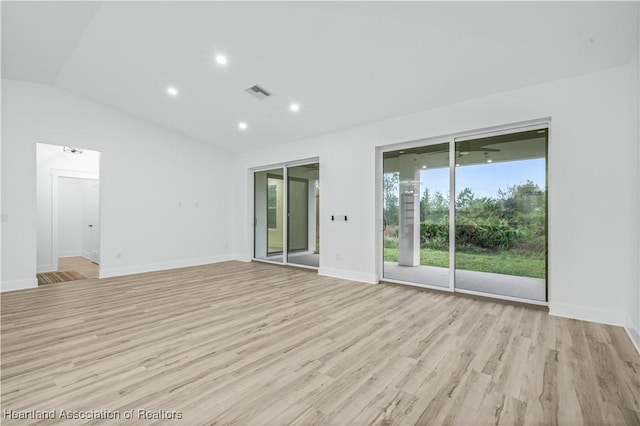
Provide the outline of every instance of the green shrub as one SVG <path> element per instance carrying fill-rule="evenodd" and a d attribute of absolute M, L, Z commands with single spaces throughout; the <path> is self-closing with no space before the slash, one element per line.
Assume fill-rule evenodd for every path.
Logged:
<path fill-rule="evenodd" d="M 456 243 L 460 246 L 469 245 L 495 251 L 498 250 L 507 250 L 513 246 L 517 239 L 518 235 L 516 230 L 505 224 L 487 224 L 467 223 L 456 226 Z"/>
<path fill-rule="evenodd" d="M 449 236 L 448 224 L 444 223 L 422 222 L 420 225 L 420 239 L 421 247 L 439 250 L 448 250 Z"/>
<path fill-rule="evenodd" d="M 397 249 L 398 247 L 398 239 L 396 238 L 385 236 L 383 240 L 383 247 L 387 249 Z"/>
<path fill-rule="evenodd" d="M 474 252 L 490 250 L 491 251 L 504 250 L 509 249 L 515 246 L 519 239 L 519 232 L 504 222 L 495 221 L 492 223 L 478 223 L 462 218 L 456 228 L 456 244 L 459 250 L 468 250 Z M 440 223 L 422 222 L 420 236 L 422 248 L 444 249 L 448 249 L 449 239 L 449 225 L 445 223 Z"/>

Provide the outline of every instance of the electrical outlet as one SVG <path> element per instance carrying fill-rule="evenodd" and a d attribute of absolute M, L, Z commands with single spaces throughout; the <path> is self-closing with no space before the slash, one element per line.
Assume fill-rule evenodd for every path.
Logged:
<path fill-rule="evenodd" d="M 8 222 L 8 214 L 6 213 L 4 213 L 0 215 L 0 222 Z"/>
<path fill-rule="evenodd" d="M 336 257 L 336 261 L 340 261 L 340 254 L 336 254 L 335 259 Z"/>
<path fill-rule="evenodd" d="M 117 252 L 116 255 L 116 259 L 121 259 L 122 255 L 121 252 Z"/>

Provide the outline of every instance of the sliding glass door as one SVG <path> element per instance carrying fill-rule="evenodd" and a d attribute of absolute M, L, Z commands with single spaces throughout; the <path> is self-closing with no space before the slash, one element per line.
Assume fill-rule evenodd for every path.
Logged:
<path fill-rule="evenodd" d="M 254 258 L 278 262 L 283 262 L 284 238 L 284 226 L 285 222 L 284 207 L 284 168 L 255 172 L 254 177 L 254 250 Z"/>
<path fill-rule="evenodd" d="M 288 166 L 254 172 L 254 259 L 272 262 L 283 263 L 315 268 L 319 267 L 319 167 L 318 163 Z"/>
<path fill-rule="evenodd" d="M 489 294 L 534 301 L 546 301 L 547 207 L 546 161 L 547 157 L 547 128 L 530 129 L 488 136 L 457 138 L 383 153 L 383 278 L 387 280 L 470 293 Z"/>
<path fill-rule="evenodd" d="M 319 165 L 317 163 L 288 168 L 288 238 L 287 263 L 313 267 L 319 267 Z"/>
<path fill-rule="evenodd" d="M 449 287 L 449 265 L 450 261 L 449 242 L 449 143 L 440 143 L 421 147 L 387 152 L 383 156 L 383 217 L 384 232 L 383 241 L 384 253 L 383 274 L 384 278 L 440 287 Z"/>
<path fill-rule="evenodd" d="M 456 164 L 455 174 L 456 190 L 455 206 L 456 214 L 455 284 L 458 289 L 540 301 L 546 301 L 546 253 L 547 245 L 546 158 L 547 146 L 546 129 L 535 130 L 455 142 Z"/>

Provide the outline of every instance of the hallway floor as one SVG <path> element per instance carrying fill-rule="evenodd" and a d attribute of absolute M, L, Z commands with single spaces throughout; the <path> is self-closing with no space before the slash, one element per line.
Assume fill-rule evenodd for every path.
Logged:
<path fill-rule="evenodd" d="M 58 271 L 64 271 L 75 270 L 83 275 L 88 278 L 97 278 L 98 276 L 99 268 L 98 264 L 94 263 L 90 259 L 80 256 L 73 257 L 65 257 L 59 258 L 58 263 Z"/>

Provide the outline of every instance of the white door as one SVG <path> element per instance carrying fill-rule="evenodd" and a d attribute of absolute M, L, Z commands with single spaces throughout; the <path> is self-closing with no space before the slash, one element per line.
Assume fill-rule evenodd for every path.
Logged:
<path fill-rule="evenodd" d="M 85 182 L 84 211 L 84 222 L 85 227 L 84 238 L 84 250 L 89 253 L 90 259 L 99 265 L 99 207 L 99 185 L 97 180 L 88 180 Z"/>

